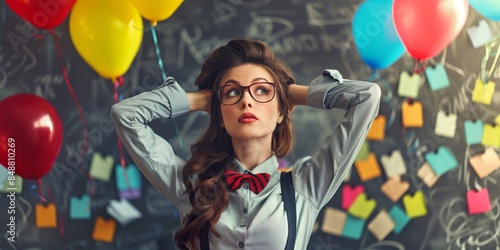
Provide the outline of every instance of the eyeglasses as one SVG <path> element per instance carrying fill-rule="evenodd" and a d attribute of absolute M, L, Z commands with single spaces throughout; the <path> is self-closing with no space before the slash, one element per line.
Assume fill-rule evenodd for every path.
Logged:
<path fill-rule="evenodd" d="M 217 93 L 219 101 L 224 105 L 233 105 L 239 102 L 241 99 L 245 90 L 249 92 L 251 97 L 257 102 L 262 103 L 266 103 L 272 101 L 275 95 L 276 83 L 264 82 L 258 82 L 252 84 L 248 86 L 232 85 L 226 85 L 216 88 L 215 90 Z"/>

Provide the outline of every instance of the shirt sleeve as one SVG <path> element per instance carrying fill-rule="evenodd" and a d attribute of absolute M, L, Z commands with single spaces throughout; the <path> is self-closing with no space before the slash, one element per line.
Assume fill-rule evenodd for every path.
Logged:
<path fill-rule="evenodd" d="M 151 183 L 158 190 L 168 199 L 172 202 L 177 205 L 184 194 L 185 190 L 185 186 L 182 182 L 182 173 L 183 161 L 176 157 L 170 144 L 163 138 L 155 133 L 147 124 L 153 120 L 159 118 L 171 118 L 189 112 L 189 101 L 185 92 L 178 84 L 173 77 L 168 77 L 162 85 L 151 91 L 140 94 L 122 101 L 112 106 L 110 116 L 116 128 L 117 133 L 133 160 L 140 170 Z"/>
<path fill-rule="evenodd" d="M 306 157 L 298 160 L 293 167 L 293 181 L 296 192 L 305 196 L 319 209 L 325 205 L 334 195 L 354 161 L 364 141 L 373 120 L 378 114 L 381 92 L 377 84 L 368 82 L 349 80 L 343 80 L 338 70 L 325 70 L 322 75 L 311 82 L 307 95 L 307 102 L 309 106 L 325 109 L 341 109 L 346 111 L 341 118 L 339 125 L 333 128 L 331 133 L 321 144 L 318 152 L 312 157 Z"/>

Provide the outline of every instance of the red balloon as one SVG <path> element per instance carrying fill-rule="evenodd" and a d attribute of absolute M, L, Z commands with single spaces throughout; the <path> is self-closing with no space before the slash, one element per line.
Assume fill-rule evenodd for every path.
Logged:
<path fill-rule="evenodd" d="M 77 0 L 4 0 L 14 12 L 22 18 L 29 22 L 39 29 L 50 29 L 55 27 L 61 24 L 67 16 L 72 8 L 76 1 Z"/>
<path fill-rule="evenodd" d="M 0 101 L 0 164 L 7 168 L 14 166 L 14 172 L 23 178 L 28 179 L 39 179 L 49 172 L 59 153 L 62 142 L 63 134 L 61 121 L 58 114 L 51 104 L 44 99 L 35 95 L 29 94 L 17 94 Z"/>
<path fill-rule="evenodd" d="M 433 57 L 439 53 L 453 41 L 460 32 L 464 26 L 467 18 L 469 5 L 467 0 L 394 0 L 393 5 L 393 18 L 396 30 L 404 46 L 411 56 L 421 60 Z"/>

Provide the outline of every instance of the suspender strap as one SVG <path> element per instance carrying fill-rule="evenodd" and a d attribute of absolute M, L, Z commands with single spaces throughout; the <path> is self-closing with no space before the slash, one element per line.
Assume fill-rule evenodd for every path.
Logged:
<path fill-rule="evenodd" d="M 285 248 L 285 250 L 292 250 L 294 249 L 296 234 L 296 209 L 295 194 L 292 179 L 292 171 L 288 172 L 282 172 L 280 181 L 282 193 L 282 197 L 284 204 L 284 208 L 287 215 L 288 225 L 288 236 Z M 209 231 L 209 227 L 208 226 L 201 228 L 200 235 L 200 244 L 201 250 L 210 250 L 208 237 Z"/>
<path fill-rule="evenodd" d="M 281 180 L 280 180 L 282 192 L 282 197 L 284 204 L 284 208 L 287 215 L 289 232 L 288 231 L 288 236 L 286 245 L 285 250 L 292 250 L 294 249 L 296 234 L 296 209 L 295 194 L 292 179 L 292 171 L 288 172 L 282 172 L 281 175 Z"/>

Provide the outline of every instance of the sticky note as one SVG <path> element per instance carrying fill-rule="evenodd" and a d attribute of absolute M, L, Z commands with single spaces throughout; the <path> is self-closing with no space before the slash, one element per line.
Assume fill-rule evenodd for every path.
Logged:
<path fill-rule="evenodd" d="M 116 180 L 116 184 L 121 198 L 132 200 L 130 199 L 136 199 L 140 198 L 142 194 L 141 192 L 142 182 L 141 175 L 139 171 L 135 165 L 131 164 L 126 167 L 126 176 L 125 176 L 122 165 L 118 164 L 115 168 Z M 130 185 L 130 189 L 127 183 L 126 179 L 127 177 Z"/>
<path fill-rule="evenodd" d="M 413 197 L 411 195 L 407 194 L 403 197 L 403 202 L 405 207 L 406 213 L 407 214 L 409 218 L 414 218 L 424 216 L 427 214 L 427 211 L 424 198 L 422 191 L 416 191 Z"/>
<path fill-rule="evenodd" d="M 367 197 L 366 193 L 360 193 L 356 198 L 348 210 L 348 213 L 353 216 L 357 218 L 365 219 L 366 220 L 368 218 L 375 208 L 377 203 L 374 199 L 367 199 Z"/>
<path fill-rule="evenodd" d="M 114 162 L 114 158 L 110 155 L 103 157 L 101 153 L 97 152 L 93 154 L 92 162 L 91 160 L 90 174 L 93 178 L 104 181 L 109 181 Z"/>
<path fill-rule="evenodd" d="M 48 203 L 47 205 L 41 204 L 36 204 L 36 224 L 38 228 L 53 228 L 57 227 L 57 223 L 56 208 L 54 203 Z"/>
<path fill-rule="evenodd" d="M 364 228 L 365 222 L 365 220 L 351 216 L 348 215 L 345 223 L 343 233 L 342 231 L 342 236 L 347 238 L 356 240 L 360 239 Z"/>
<path fill-rule="evenodd" d="M 116 223 L 117 222 L 112 219 L 105 220 L 103 217 L 97 216 L 95 222 L 94 229 L 92 235 L 92 237 L 94 240 L 112 243 L 114 238 L 116 227 Z"/>
<path fill-rule="evenodd" d="M 359 176 L 361 181 L 366 181 L 380 176 L 381 174 L 381 170 L 375 155 L 374 153 L 370 153 L 367 159 L 363 160 L 355 161 L 354 164 Z"/>
<path fill-rule="evenodd" d="M 422 104 L 419 102 L 415 101 L 411 104 L 405 101 L 402 105 L 402 118 L 403 126 L 406 127 L 422 127 L 423 125 L 423 115 Z"/>
<path fill-rule="evenodd" d="M 396 235 L 400 233 L 408 223 L 410 220 L 410 218 L 406 214 L 399 206 L 395 205 L 394 205 L 389 212 L 389 214 L 394 222 L 395 222 L 395 226 L 394 230 L 393 230 Z"/>
<path fill-rule="evenodd" d="M 401 176 L 394 176 L 390 178 L 382 185 L 381 186 L 381 192 L 385 194 L 392 202 L 394 202 L 398 201 L 407 190 L 409 190 L 410 185 L 409 182 L 401 180 Z"/>
<path fill-rule="evenodd" d="M 397 175 L 402 175 L 406 173 L 407 172 L 407 168 L 401 153 L 399 150 L 393 150 L 390 155 L 382 155 L 380 160 L 385 172 L 386 176 L 390 178 Z"/>
<path fill-rule="evenodd" d="M 483 188 L 477 191 L 475 190 L 471 190 L 467 192 L 467 199 L 469 211 L 469 214 L 477 214 L 484 213 L 490 211 L 491 207 L 490 204 L 490 200 L 488 190 L 487 188 Z"/>
<path fill-rule="evenodd" d="M 381 210 L 375 217 L 367 226 L 367 229 L 375 236 L 378 241 L 381 241 L 386 238 L 389 233 L 394 230 L 394 229 L 396 225 L 389 214 L 384 210 Z"/>
<path fill-rule="evenodd" d="M 370 153 L 370 151 L 368 141 L 365 140 L 362 145 L 359 152 L 358 153 L 357 158 L 356 156 L 355 161 L 359 160 L 363 160 L 367 159 Z"/>
<path fill-rule="evenodd" d="M 480 20 L 477 26 L 472 26 L 468 28 L 467 29 L 467 33 L 469 37 L 474 48 L 478 48 L 485 45 L 486 44 L 494 38 L 494 35 L 490 28 L 485 20 Z"/>
<path fill-rule="evenodd" d="M 468 145 L 479 144 L 482 142 L 482 139 L 484 127 L 483 122 L 482 120 L 478 120 L 475 122 L 468 120 L 464 122 L 465 134 L 466 138 L 466 142 Z"/>
<path fill-rule="evenodd" d="M 81 197 L 73 196 L 70 198 L 70 218 L 73 219 L 90 219 L 91 213 L 91 208 L 88 208 L 90 196 L 86 194 L 87 195 L 82 195 Z"/>
<path fill-rule="evenodd" d="M 142 217 L 142 213 L 138 210 L 126 199 L 120 199 L 119 201 L 115 200 L 110 200 L 109 204 L 106 208 L 106 211 L 123 226 L 124 226 L 133 221 Z"/>
<path fill-rule="evenodd" d="M 491 81 L 490 81 L 486 84 L 484 84 L 483 80 L 479 78 L 479 79 L 476 80 L 474 89 L 472 95 L 472 100 L 475 102 L 481 103 L 483 104 L 490 105 L 493 95 L 495 88 L 495 83 Z"/>
<path fill-rule="evenodd" d="M 344 177 L 343 181 L 345 182 L 349 182 L 351 177 L 352 172 L 352 168 L 349 168 L 345 176 Z"/>
<path fill-rule="evenodd" d="M 17 194 L 21 194 L 23 189 L 23 181 L 22 177 L 19 176 L 14 174 L 14 178 L 16 178 L 12 181 L 11 181 L 8 179 L 3 182 L 3 186 L 0 189 L 0 193 L 8 193 L 14 192 Z"/>
<path fill-rule="evenodd" d="M 435 68 L 430 67 L 426 67 L 425 72 L 427 78 L 431 89 L 432 91 L 436 91 L 445 88 L 449 86 L 449 79 L 446 72 L 445 68 L 442 64 L 438 63 L 439 64 L 436 64 Z"/>
<path fill-rule="evenodd" d="M 418 97 L 419 88 L 420 82 L 420 76 L 417 74 L 413 74 L 411 77 L 406 71 L 402 71 L 400 74 L 399 84 L 398 89 L 398 95 L 404 97 L 409 97 L 414 98 Z"/>
<path fill-rule="evenodd" d="M 457 114 L 451 112 L 448 116 L 443 110 L 439 110 L 437 113 L 436 121 L 435 132 L 436 135 L 445 137 L 452 138 L 455 136 L 456 127 L 457 123 Z"/>
<path fill-rule="evenodd" d="M 458 166 L 458 161 L 457 163 L 456 159 L 452 153 L 447 147 L 443 146 L 442 146 L 438 148 L 437 153 L 431 152 L 427 154 L 426 154 L 425 158 L 433 170 L 435 174 L 439 176 L 444 174 Z"/>
<path fill-rule="evenodd" d="M 9 171 L 1 164 L 0 165 L 0 189 L 2 189 L 5 181 L 7 180 L 9 175 Z"/>
<path fill-rule="evenodd" d="M 366 137 L 367 140 L 380 141 L 384 140 L 385 135 L 386 117 L 383 115 L 378 115 L 374 120 L 371 125 L 371 127 Z"/>
<path fill-rule="evenodd" d="M 342 193 L 341 208 L 347 210 L 352 204 L 356 198 L 359 194 L 364 192 L 364 186 L 362 185 L 344 185 L 342 191 Z"/>
<path fill-rule="evenodd" d="M 417 176 L 429 187 L 431 187 L 436 183 L 439 178 L 440 177 L 436 175 L 430 166 L 426 161 L 419 169 L 417 172 Z"/>
<path fill-rule="evenodd" d="M 324 217 L 321 229 L 322 232 L 327 233 L 338 236 L 342 236 L 342 234 L 347 218 L 347 213 L 344 211 L 330 207 L 326 207 L 324 211 Z"/>
<path fill-rule="evenodd" d="M 495 124 L 500 126 L 500 113 L 495 119 Z"/>
<path fill-rule="evenodd" d="M 481 179 L 487 176 L 499 168 L 500 168 L 500 159 L 498 155 L 493 148 L 489 147 L 488 147 L 483 154 L 480 154 L 470 158 L 469 161 L 471 165 L 477 174 Z"/>
<path fill-rule="evenodd" d="M 499 125 L 493 126 L 489 124 L 484 124 L 482 141 L 481 144 L 485 146 L 491 146 L 500 147 L 500 127 Z"/>

